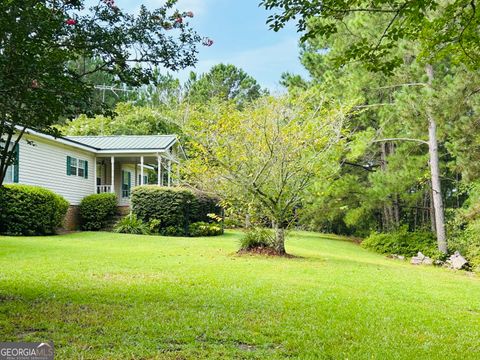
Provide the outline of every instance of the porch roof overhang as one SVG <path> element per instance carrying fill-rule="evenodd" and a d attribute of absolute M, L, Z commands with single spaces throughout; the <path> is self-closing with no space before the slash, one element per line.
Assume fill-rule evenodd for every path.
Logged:
<path fill-rule="evenodd" d="M 185 153 L 176 135 L 130 135 L 108 136 L 74 136 L 56 137 L 30 129 L 26 129 L 25 133 L 40 137 L 46 139 L 55 141 L 63 144 L 94 153 L 99 155 L 110 156 L 121 155 L 125 154 L 132 155 L 161 155 L 175 162 L 175 158 L 170 154 L 170 150 L 175 144 L 179 145 L 181 156 L 186 157 Z"/>

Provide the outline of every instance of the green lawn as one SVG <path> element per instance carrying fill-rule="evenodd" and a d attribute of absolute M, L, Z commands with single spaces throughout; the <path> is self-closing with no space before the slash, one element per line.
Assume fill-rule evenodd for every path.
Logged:
<path fill-rule="evenodd" d="M 287 251 L 302 258 L 289 259 L 234 255 L 240 233 L 230 232 L 218 238 L 171 238 L 99 233 L 77 233 L 61 236 L 29 238 L 0 237 L 0 341 L 55 341 L 57 359 L 177 359 L 219 358 L 395 359 L 480 359 L 480 278 L 437 268 L 417 267 L 365 251 L 357 245 L 338 238 L 309 233 L 293 233 L 287 243 Z"/>

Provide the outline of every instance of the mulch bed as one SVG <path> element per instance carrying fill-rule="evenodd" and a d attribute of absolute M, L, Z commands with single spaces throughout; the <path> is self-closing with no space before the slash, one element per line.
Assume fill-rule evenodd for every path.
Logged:
<path fill-rule="evenodd" d="M 293 255 L 287 254 L 278 254 L 276 250 L 272 248 L 268 247 L 257 247 L 251 249 L 245 250 L 247 249 L 242 249 L 237 252 L 238 255 L 261 255 L 281 257 L 288 258 L 297 258 L 299 257 Z"/>

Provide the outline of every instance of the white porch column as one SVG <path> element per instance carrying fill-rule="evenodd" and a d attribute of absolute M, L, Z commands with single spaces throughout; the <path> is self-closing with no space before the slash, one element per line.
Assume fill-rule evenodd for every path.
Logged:
<path fill-rule="evenodd" d="M 144 158 L 143 154 L 140 158 L 141 162 L 141 167 L 140 172 L 141 170 L 141 176 L 140 185 L 144 185 Z"/>
<path fill-rule="evenodd" d="M 94 157 L 93 170 L 94 189 L 94 192 L 92 193 L 96 194 L 97 192 L 97 159 L 98 158 Z"/>
<path fill-rule="evenodd" d="M 179 163 L 176 163 L 176 176 L 177 174 L 176 185 L 179 186 L 180 184 L 180 168 Z"/>
<path fill-rule="evenodd" d="M 171 160 L 169 160 L 168 163 L 168 187 L 172 186 L 171 185 Z"/>
<path fill-rule="evenodd" d="M 162 186 L 162 179 L 161 160 L 161 156 L 159 155 L 157 155 L 157 184 L 158 186 Z"/>
<path fill-rule="evenodd" d="M 114 187 L 115 181 L 114 179 L 115 175 L 114 168 L 115 158 L 114 156 L 111 156 L 111 193 L 115 193 L 115 189 Z"/>

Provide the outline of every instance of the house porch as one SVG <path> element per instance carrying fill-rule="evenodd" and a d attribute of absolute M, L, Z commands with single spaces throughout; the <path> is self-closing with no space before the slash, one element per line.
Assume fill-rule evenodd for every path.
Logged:
<path fill-rule="evenodd" d="M 139 185 L 154 184 L 161 186 L 173 186 L 178 184 L 178 177 L 174 180 L 172 176 L 173 167 L 178 171 L 178 161 L 168 153 L 160 153 L 156 154 L 114 154 L 107 156 L 96 156 L 96 165 L 93 170 L 96 181 L 95 186 L 95 193 L 115 193 L 118 200 L 119 206 L 126 206 L 130 204 L 130 196 L 132 188 Z"/>

